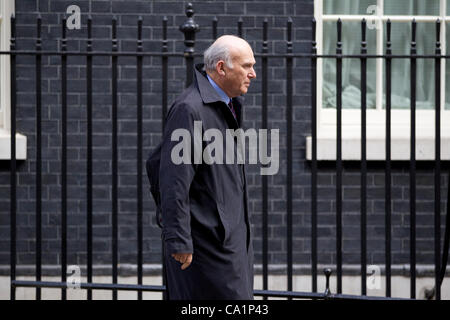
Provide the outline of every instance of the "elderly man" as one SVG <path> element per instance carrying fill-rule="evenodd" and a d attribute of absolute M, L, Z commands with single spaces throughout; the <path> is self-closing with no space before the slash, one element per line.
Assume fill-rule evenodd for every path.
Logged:
<path fill-rule="evenodd" d="M 253 253 L 250 235 L 250 227 L 247 200 L 247 189 L 243 163 L 224 161 L 208 164 L 203 161 L 199 162 L 193 153 L 182 155 L 193 160 L 181 163 L 174 163 L 173 158 L 174 147 L 180 142 L 174 132 L 177 128 L 187 130 L 193 139 L 187 139 L 187 144 L 194 145 L 194 127 L 200 123 L 203 132 L 209 129 L 219 130 L 225 138 L 227 129 L 238 129 L 241 125 L 242 104 L 240 96 L 246 93 L 251 82 L 256 76 L 253 68 L 255 61 L 251 47 L 245 40 L 231 35 L 226 35 L 217 39 L 204 53 L 204 66 L 200 64 L 196 66 L 194 83 L 181 94 L 172 105 L 168 113 L 162 142 L 160 146 L 159 184 L 165 260 L 168 294 L 169 299 L 253 299 Z M 237 140 L 232 140 L 234 150 L 237 155 Z M 203 150 L 207 144 L 202 138 L 200 144 Z"/>

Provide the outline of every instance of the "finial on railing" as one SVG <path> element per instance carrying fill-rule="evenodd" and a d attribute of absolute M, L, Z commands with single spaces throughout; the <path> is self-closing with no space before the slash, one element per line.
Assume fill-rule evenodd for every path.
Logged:
<path fill-rule="evenodd" d="M 440 33 L 441 23 L 439 17 L 436 22 L 436 50 L 440 49 L 441 44 L 440 43 Z"/>
<path fill-rule="evenodd" d="M 163 19 L 163 35 L 162 46 L 162 50 L 163 52 L 167 52 L 168 50 L 167 30 L 167 26 L 168 20 L 167 16 L 164 16 Z"/>
<path fill-rule="evenodd" d="M 412 21 L 412 25 L 411 42 L 411 54 L 415 54 L 416 52 L 416 31 L 417 23 L 415 19 L 415 17 Z"/>
<path fill-rule="evenodd" d="M 91 15 L 88 16 L 87 25 L 87 31 L 88 35 L 87 40 L 87 51 L 92 51 L 92 19 Z"/>
<path fill-rule="evenodd" d="M 10 26 L 11 26 L 10 30 L 11 34 L 10 41 L 10 49 L 11 51 L 15 50 L 15 44 L 16 38 L 15 40 L 16 30 L 16 23 L 15 16 L 13 15 L 11 15 Z"/>
<path fill-rule="evenodd" d="M 292 27 L 293 21 L 291 17 L 289 17 L 287 23 L 287 53 L 292 53 L 293 46 L 292 39 Z"/>
<path fill-rule="evenodd" d="M 143 20 L 142 16 L 139 16 L 138 21 L 138 25 L 137 42 L 137 51 L 141 52 L 143 48 L 142 47 L 143 42 L 142 41 L 142 30 Z"/>
<path fill-rule="evenodd" d="M 266 17 L 263 21 L 263 35 L 262 52 L 264 53 L 268 53 L 268 20 Z"/>
<path fill-rule="evenodd" d="M 195 37 L 195 33 L 199 31 L 199 25 L 195 23 L 194 19 L 192 18 L 194 14 L 192 3 L 188 3 L 186 7 L 186 15 L 188 18 L 181 26 L 180 24 L 179 30 L 184 33 L 185 40 L 184 41 L 186 47 L 184 51 L 186 55 L 190 55 L 194 53 Z"/>
<path fill-rule="evenodd" d="M 67 46 L 66 31 L 66 21 L 67 21 L 65 17 L 63 17 L 61 23 L 61 28 L 62 26 L 61 33 L 62 31 L 61 42 L 61 49 L 62 51 L 66 51 Z"/>
<path fill-rule="evenodd" d="M 37 50 L 41 50 L 42 45 L 41 34 L 42 18 L 40 13 L 39 12 L 37 19 L 37 27 L 36 44 L 36 48 Z"/>
<path fill-rule="evenodd" d="M 338 18 L 337 23 L 337 35 L 336 52 L 338 54 L 342 54 L 342 35 L 341 37 L 342 31 L 342 22 L 340 18 Z"/>
<path fill-rule="evenodd" d="M 338 17 L 337 24 L 337 41 L 340 43 L 342 39 L 341 35 L 342 33 L 342 20 L 339 18 Z"/>
<path fill-rule="evenodd" d="M 361 28 L 362 38 L 362 42 L 366 42 L 366 27 L 367 23 L 365 18 L 364 17 L 361 21 Z"/>
<path fill-rule="evenodd" d="M 113 51 L 117 51 L 118 49 L 117 30 L 117 18 L 115 15 L 112 20 L 112 49 Z"/>
<path fill-rule="evenodd" d="M 362 54 L 366 54 L 367 52 L 366 32 L 366 20 L 364 17 L 361 22 L 361 52 Z"/>
<path fill-rule="evenodd" d="M 387 37 L 387 45 L 391 46 L 391 22 L 389 18 L 387 21 L 387 29 L 386 33 Z"/>
<path fill-rule="evenodd" d="M 314 17 L 312 20 L 312 52 L 314 55 L 317 51 L 316 34 L 316 21 Z"/>

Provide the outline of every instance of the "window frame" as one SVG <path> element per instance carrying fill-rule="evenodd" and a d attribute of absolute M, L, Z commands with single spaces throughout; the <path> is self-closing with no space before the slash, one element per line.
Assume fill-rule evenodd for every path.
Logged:
<path fill-rule="evenodd" d="M 10 55 L 1 55 L 0 58 L 0 105 L 1 103 L 0 112 L 0 128 L 6 129 L 10 129 Z M 14 1 L 1 1 L 0 6 L 0 51 L 9 51 L 10 47 L 10 18 L 14 11 Z"/>
<path fill-rule="evenodd" d="M 11 136 L 10 132 L 11 118 L 11 99 L 10 66 L 10 55 L 2 54 L 0 57 L 0 137 L 0 160 L 11 160 Z M 0 51 L 10 51 L 11 20 L 11 16 L 15 13 L 15 1 L 11 0 L 6 1 L 0 1 Z M 16 136 L 16 160 L 22 160 L 26 159 L 26 148 L 27 141 L 24 135 L 17 133 Z"/>
<path fill-rule="evenodd" d="M 360 21 L 364 18 L 379 23 L 376 30 L 377 34 L 376 54 L 381 55 L 385 54 L 384 25 L 378 21 L 405 22 L 411 22 L 413 17 L 419 22 L 435 22 L 438 17 L 441 21 L 440 37 L 442 55 L 446 54 L 446 23 L 450 23 L 450 15 L 446 17 L 446 0 L 440 0 L 440 16 L 432 16 L 384 15 L 383 0 L 375 0 L 378 7 L 377 15 L 357 15 L 323 14 L 323 0 L 314 0 L 314 15 L 316 22 L 316 34 L 317 52 L 320 56 L 323 52 L 323 21 L 335 21 L 339 18 L 343 21 Z M 383 86 L 383 66 L 386 59 L 376 58 L 376 109 L 367 109 L 367 160 L 385 160 L 385 124 L 386 114 L 382 106 L 382 97 L 385 90 Z M 322 104 L 323 59 L 319 58 L 317 62 L 317 105 L 317 160 L 336 160 L 336 109 L 324 108 Z M 348 109 L 342 108 L 342 160 L 361 160 L 361 111 L 357 109 Z M 410 111 L 402 109 L 391 109 L 391 132 L 392 160 L 408 160 L 410 156 Z M 416 111 L 416 160 L 434 160 L 435 110 L 420 110 Z M 445 59 L 441 59 L 441 159 L 450 160 L 450 110 L 445 110 Z M 311 160 L 311 137 L 307 137 L 307 159 Z"/>

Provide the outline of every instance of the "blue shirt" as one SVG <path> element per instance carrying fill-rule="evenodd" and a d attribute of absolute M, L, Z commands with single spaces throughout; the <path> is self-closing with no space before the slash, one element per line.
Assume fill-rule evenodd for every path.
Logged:
<path fill-rule="evenodd" d="M 210 83 L 219 95 L 222 101 L 227 105 L 228 105 L 231 99 L 228 96 L 212 79 L 211 79 L 208 74 L 207 77 Z"/>

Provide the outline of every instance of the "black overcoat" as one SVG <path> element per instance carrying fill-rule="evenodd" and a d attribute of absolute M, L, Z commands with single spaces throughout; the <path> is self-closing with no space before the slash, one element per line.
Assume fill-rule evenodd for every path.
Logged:
<path fill-rule="evenodd" d="M 228 106 L 224 103 L 209 82 L 201 64 L 195 67 L 195 81 L 174 102 L 168 112 L 161 147 L 159 179 L 162 218 L 165 264 L 169 299 L 253 299 L 253 252 L 250 234 L 247 188 L 244 165 L 236 162 L 237 140 L 233 139 L 234 152 L 235 156 L 232 164 L 226 164 L 225 158 L 226 148 L 226 129 L 240 129 L 242 110 L 242 97 L 232 99 L 237 116 L 237 121 Z M 222 133 L 224 149 L 223 163 L 206 164 L 203 157 L 200 164 L 194 157 L 194 121 L 201 121 L 202 134 L 209 129 L 217 129 Z M 191 135 L 191 146 L 190 163 L 175 164 L 171 157 L 173 148 L 182 140 L 170 140 L 175 129 L 186 129 Z M 181 264 L 172 258 L 171 253 L 193 252 L 193 261 L 187 269 L 181 270 Z M 202 149 L 213 141 L 201 141 Z"/>

